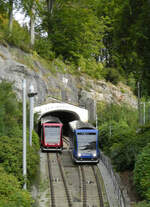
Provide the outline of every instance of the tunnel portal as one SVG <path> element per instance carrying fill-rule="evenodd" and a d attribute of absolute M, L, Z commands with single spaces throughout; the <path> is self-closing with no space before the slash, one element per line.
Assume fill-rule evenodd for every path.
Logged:
<path fill-rule="evenodd" d="M 63 124 L 63 135 L 68 136 L 68 127 L 69 127 L 68 123 L 74 120 L 80 120 L 80 117 L 75 113 L 69 111 L 65 111 L 59 110 L 61 111 L 57 110 L 59 111 L 54 111 L 43 115 L 42 117 L 49 115 L 52 116 L 58 117 Z"/>
<path fill-rule="evenodd" d="M 47 115 L 54 116 L 59 118 L 63 124 L 63 134 L 67 136 L 68 128 L 69 127 L 68 123 L 74 120 L 80 120 L 84 122 L 87 122 L 88 120 L 88 112 L 87 110 L 70 104 L 64 103 L 51 103 L 49 104 L 48 104 L 40 106 L 34 108 L 34 113 L 38 113 L 39 115 L 39 123 L 41 118 Z"/>

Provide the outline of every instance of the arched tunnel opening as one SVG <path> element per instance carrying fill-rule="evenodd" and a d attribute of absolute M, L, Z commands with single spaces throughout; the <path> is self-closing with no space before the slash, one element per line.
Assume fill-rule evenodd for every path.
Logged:
<path fill-rule="evenodd" d="M 69 128 L 69 122 L 76 120 L 80 120 L 80 119 L 79 115 L 74 112 L 65 110 L 59 110 L 55 111 L 49 112 L 43 115 L 42 117 L 50 115 L 51 116 L 58 117 L 63 124 L 63 134 L 64 136 L 68 136 Z M 38 126 L 38 129 L 40 125 L 40 120 Z M 39 129 L 37 130 L 39 131 Z"/>

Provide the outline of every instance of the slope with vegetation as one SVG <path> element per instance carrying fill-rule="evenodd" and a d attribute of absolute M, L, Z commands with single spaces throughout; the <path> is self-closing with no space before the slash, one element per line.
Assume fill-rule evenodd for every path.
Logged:
<path fill-rule="evenodd" d="M 149 81 L 150 73 L 149 69 L 150 61 L 150 28 L 149 26 L 150 20 L 149 16 L 150 4 L 149 0 L 86 0 L 49 0 L 45 1 L 33 0 L 0 0 L 0 42 L 5 45 L 10 44 L 18 47 L 28 52 L 39 55 L 46 60 L 48 65 L 57 62 L 65 72 L 82 75 L 86 74 L 95 79 L 104 79 L 116 84 L 120 81 L 130 86 L 134 93 L 137 94 L 137 81 L 141 86 L 140 91 L 144 101 L 148 101 L 150 94 Z M 150 187 L 149 160 L 150 150 L 149 151 L 150 134 L 149 119 L 143 127 L 138 125 L 138 112 L 126 106 L 107 105 L 102 103 L 98 105 L 98 123 L 100 131 L 100 147 L 110 156 L 117 171 L 129 170 L 134 172 L 134 181 L 140 198 L 144 200 L 135 205 L 139 207 L 146 207 L 150 206 Z M 19 137 L 19 133 L 18 125 L 13 122 L 14 130 L 10 130 L 9 125 L 14 118 L 21 116 L 16 114 L 10 114 L 7 119 L 5 115 L 6 112 L 2 106 L 0 122 L 1 126 L 0 131 L 2 139 L 6 139 L 6 136 L 11 136 L 15 135 L 14 138 Z M 16 21 L 13 21 L 13 8 L 21 8 L 30 19 L 30 29 L 25 24 L 22 28 Z M 10 168 L 8 163 L 4 159 L 2 160 L 3 168 L 9 173 L 15 173 L 12 169 L 16 167 Z M 17 175 L 18 179 L 22 181 L 21 175 Z M 4 125 L 4 118 L 8 123 Z M 4 175 L 4 169 L 0 170 Z M 8 127 L 7 134 L 4 133 Z M 9 152 L 13 153 L 11 147 Z M 14 157 L 10 155 L 10 160 Z"/>
<path fill-rule="evenodd" d="M 22 164 L 23 153 L 22 138 L 22 104 L 17 101 L 15 93 L 13 92 L 12 85 L 6 82 L 1 82 L 0 85 L 0 144 L 0 178 L 1 176 L 0 183 L 0 207 L 19 207 L 21 206 L 26 207 L 31 207 L 33 202 L 30 193 L 22 189 L 25 178 L 28 186 L 28 190 L 31 184 L 33 179 L 36 174 L 37 170 L 37 166 L 39 161 L 38 152 L 39 148 L 39 144 L 38 137 L 34 131 L 33 136 L 33 146 L 31 147 L 28 141 L 27 148 L 27 178 L 23 177 Z M 27 138 L 29 139 L 29 132 Z"/>
<path fill-rule="evenodd" d="M 126 177 L 126 180 L 124 184 L 128 184 L 128 179 L 130 183 L 128 190 L 130 193 L 131 199 L 134 203 L 140 200 L 144 200 L 141 202 L 139 202 L 133 206 L 141 207 L 150 206 L 149 198 L 150 194 L 149 190 L 150 188 L 150 172 L 149 168 L 150 164 L 150 129 L 150 122 L 147 118 L 145 125 L 139 127 L 138 120 L 138 112 L 127 106 L 120 106 L 112 104 L 107 105 L 104 103 L 99 103 L 98 108 L 98 114 L 99 132 L 100 130 L 99 137 L 100 147 L 104 152 L 106 154 L 111 158 L 113 165 L 117 172 L 124 175 L 128 174 L 134 177 Z M 133 192 L 130 191 L 132 187 L 132 191 L 136 188 L 137 195 Z"/>

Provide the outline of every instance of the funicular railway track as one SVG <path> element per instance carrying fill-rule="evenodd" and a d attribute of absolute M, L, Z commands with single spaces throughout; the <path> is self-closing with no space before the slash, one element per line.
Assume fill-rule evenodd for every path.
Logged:
<path fill-rule="evenodd" d="M 80 172 L 81 170 L 82 180 L 83 198 L 82 197 L 83 203 L 83 207 L 104 207 L 103 199 L 102 194 L 100 183 L 99 178 L 98 180 L 97 170 L 97 166 L 84 165 L 80 165 L 79 168 Z"/>
<path fill-rule="evenodd" d="M 98 174 L 99 172 L 97 165 L 83 164 L 75 164 L 72 160 L 71 152 L 69 151 L 67 146 L 67 150 L 63 151 L 60 155 L 60 153 L 47 153 L 48 164 L 50 184 L 51 200 L 51 207 L 68 207 L 66 206 L 73 207 L 105 207 L 103 200 L 103 194 L 101 190 L 101 185 Z M 66 137 L 64 142 L 68 145 L 69 145 L 69 141 Z"/>
<path fill-rule="evenodd" d="M 49 176 L 50 183 L 51 201 L 51 207 L 72 207 L 72 203 L 71 198 L 69 194 L 69 191 L 67 187 L 67 184 L 63 168 L 60 157 L 61 156 L 57 153 L 47 153 L 48 164 Z"/>
<path fill-rule="evenodd" d="M 65 136 L 63 136 L 63 146 L 64 144 L 63 149 L 65 150 L 69 150 L 70 144 L 69 138 Z"/>

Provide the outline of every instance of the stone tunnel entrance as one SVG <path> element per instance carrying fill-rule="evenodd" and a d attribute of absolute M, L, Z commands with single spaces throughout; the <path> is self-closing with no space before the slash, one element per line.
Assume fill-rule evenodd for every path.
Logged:
<path fill-rule="evenodd" d="M 59 111 L 54 111 L 43 115 L 43 116 L 48 115 L 58 117 L 63 124 L 63 135 L 68 136 L 68 127 L 69 127 L 68 123 L 74 120 L 80 120 L 80 118 L 77 114 L 73 112 L 67 111 L 63 110 L 65 111 L 59 110 L 61 111 L 57 110 Z"/>
<path fill-rule="evenodd" d="M 88 120 L 88 112 L 87 110 L 70 104 L 64 103 L 52 103 L 48 104 L 37 107 L 34 108 L 34 113 L 38 113 L 39 115 L 39 123 L 41 118 L 42 117 L 46 115 L 54 116 L 59 118 L 63 124 L 63 134 L 67 136 L 68 134 L 67 135 L 69 125 L 67 124 L 71 121 L 76 120 L 80 120 L 84 122 L 87 122 Z M 39 126 L 40 122 L 38 125 Z"/>

